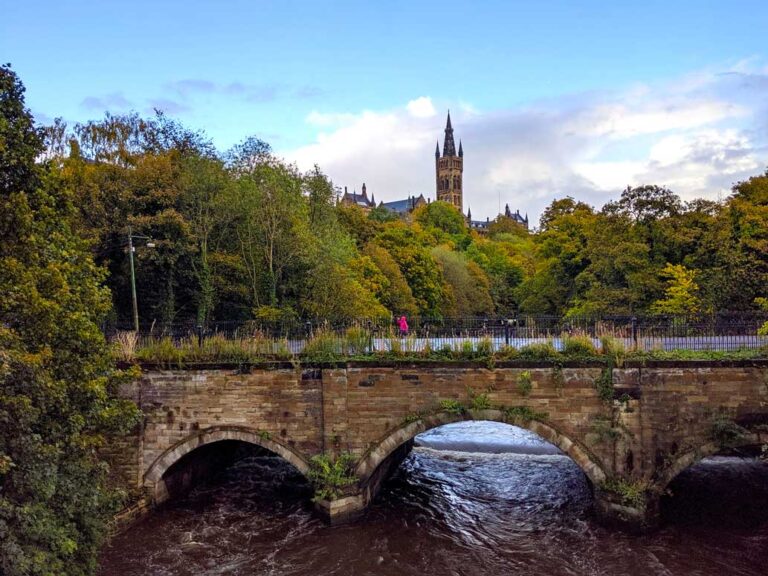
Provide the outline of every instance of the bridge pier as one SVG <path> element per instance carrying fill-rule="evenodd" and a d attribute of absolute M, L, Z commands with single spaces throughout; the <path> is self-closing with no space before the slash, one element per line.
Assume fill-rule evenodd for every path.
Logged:
<path fill-rule="evenodd" d="M 412 450 L 414 443 L 412 438 L 401 445 L 384 460 L 366 480 L 362 480 L 339 498 L 331 501 L 323 500 L 315 502 L 315 510 L 325 521 L 332 525 L 342 524 L 353 521 L 362 516 L 369 505 L 379 493 L 383 483 L 399 466 Z"/>
<path fill-rule="evenodd" d="M 596 489 L 594 495 L 594 510 L 598 520 L 602 524 L 611 528 L 617 528 L 631 532 L 645 532 L 657 528 L 660 522 L 659 499 L 658 495 L 647 493 L 629 502 L 617 494 L 600 489 Z"/>

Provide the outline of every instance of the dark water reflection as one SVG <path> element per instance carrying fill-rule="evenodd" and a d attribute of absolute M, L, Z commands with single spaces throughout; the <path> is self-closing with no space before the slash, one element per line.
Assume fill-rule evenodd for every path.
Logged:
<path fill-rule="evenodd" d="M 423 444 L 442 448 L 417 447 L 385 487 L 364 518 L 351 526 L 327 527 L 312 516 L 308 487 L 293 469 L 276 458 L 251 457 L 236 464 L 214 482 L 195 490 L 116 539 L 103 555 L 101 575 L 254 575 L 258 574 L 321 575 L 483 575 L 488 574 L 585 575 L 768 575 L 768 524 L 764 520 L 768 506 L 768 465 L 734 459 L 714 459 L 683 473 L 673 487 L 676 496 L 666 503 L 667 525 L 652 535 L 632 536 L 604 529 L 590 520 L 591 492 L 586 478 L 572 461 L 521 430 L 488 423 L 466 423 L 438 429 L 422 439 Z M 535 454 L 520 453 L 527 444 Z M 465 449 L 483 450 L 487 453 L 459 451 Z"/>

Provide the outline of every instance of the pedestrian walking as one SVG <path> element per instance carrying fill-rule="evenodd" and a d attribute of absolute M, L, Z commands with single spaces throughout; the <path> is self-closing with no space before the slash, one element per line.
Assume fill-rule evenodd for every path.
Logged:
<path fill-rule="evenodd" d="M 403 315 L 397 320 L 400 334 L 401 338 L 407 336 L 409 328 L 408 325 L 406 317 Z"/>

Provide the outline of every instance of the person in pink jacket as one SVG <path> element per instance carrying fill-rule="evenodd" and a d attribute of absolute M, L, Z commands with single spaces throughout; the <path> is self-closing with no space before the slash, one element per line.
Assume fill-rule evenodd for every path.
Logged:
<path fill-rule="evenodd" d="M 407 321 L 405 316 L 403 315 L 397 320 L 400 333 L 401 336 L 406 336 L 408 333 L 408 329 L 409 329 Z"/>

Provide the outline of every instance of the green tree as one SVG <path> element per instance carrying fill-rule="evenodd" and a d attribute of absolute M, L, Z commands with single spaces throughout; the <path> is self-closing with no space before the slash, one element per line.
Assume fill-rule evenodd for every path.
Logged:
<path fill-rule="evenodd" d="M 196 294 L 197 311 L 196 318 L 198 323 L 203 324 L 210 320 L 215 309 L 217 297 L 216 282 L 216 259 L 210 256 L 216 251 L 225 233 L 223 229 L 230 220 L 223 204 L 227 189 L 231 182 L 221 162 L 216 159 L 199 156 L 190 156 L 182 164 L 180 210 L 189 225 L 191 239 L 196 249 L 191 259 L 192 269 L 199 285 Z"/>
<path fill-rule="evenodd" d="M 681 265 L 668 264 L 661 272 L 662 277 L 666 279 L 667 284 L 665 288 L 664 298 L 654 302 L 651 307 L 651 312 L 659 314 L 692 314 L 701 311 L 701 302 L 697 294 L 698 288 L 695 278 L 695 272 Z"/>
<path fill-rule="evenodd" d="M 378 286 L 370 286 L 379 301 L 395 315 L 402 314 L 409 316 L 418 314 L 418 306 L 408 283 L 397 263 L 389 252 L 384 248 L 373 243 L 368 243 L 363 250 L 363 257 L 369 258 L 375 268 L 387 282 L 379 282 Z M 369 276 L 379 278 L 372 271 Z"/>
<path fill-rule="evenodd" d="M 464 255 L 453 251 L 445 247 L 437 247 L 432 250 L 432 255 L 441 267 L 444 279 L 450 290 L 446 291 L 450 296 L 444 299 L 442 313 L 446 316 L 486 316 L 493 313 L 493 303 L 490 293 L 490 283 L 488 277 L 476 263 L 466 259 Z"/>
<path fill-rule="evenodd" d="M 457 235 L 466 233 L 466 223 L 463 215 L 457 208 L 448 202 L 440 201 L 436 201 L 421 206 L 414 210 L 413 215 L 414 220 L 426 228 L 436 228 L 450 235 Z"/>
<path fill-rule="evenodd" d="M 431 317 L 440 317 L 444 296 L 444 282 L 441 271 L 431 254 L 424 246 L 424 239 L 419 235 L 418 231 L 402 222 L 392 222 L 384 227 L 381 233 L 375 238 L 375 243 L 387 250 L 397 264 L 408 283 L 418 307 L 420 314 Z"/>
<path fill-rule="evenodd" d="M 244 162 L 238 165 L 237 185 L 232 187 L 226 204 L 232 216 L 232 231 L 248 278 L 253 307 L 265 306 L 278 307 L 282 304 L 288 304 L 291 296 L 296 294 L 295 280 L 302 277 L 292 272 L 306 269 L 306 256 L 309 239 L 308 205 L 302 193 L 302 179 L 293 168 L 285 165 L 273 158 L 262 158 L 261 162 Z"/>
<path fill-rule="evenodd" d="M 745 310 L 754 308 L 755 297 L 764 297 L 768 283 L 768 170 L 765 174 L 753 177 L 734 186 L 732 196 L 728 199 L 723 216 L 726 221 L 729 232 L 728 242 L 722 247 L 723 255 L 727 262 L 727 271 L 729 283 L 726 302 L 733 308 Z"/>
<path fill-rule="evenodd" d="M 116 511 L 117 497 L 106 486 L 107 467 L 97 456 L 105 434 L 123 432 L 137 422 L 135 406 L 113 399 L 117 374 L 99 325 L 110 306 L 109 294 L 101 285 L 103 271 L 95 266 L 86 245 L 72 226 L 75 213 L 71 196 L 61 189 L 58 177 L 45 175 L 33 162 L 42 152 L 42 140 L 23 101 L 23 87 L 13 71 L 7 66 L 0 67 L 0 268 L 0 408 L 0 572 L 8 576 L 65 574 L 75 576 L 95 573 L 98 548 L 106 534 L 106 520 Z"/>

